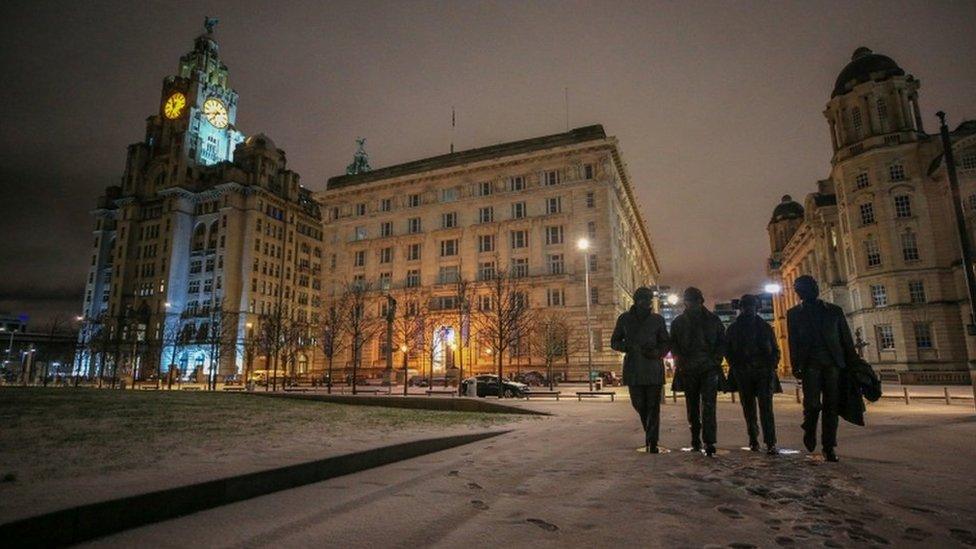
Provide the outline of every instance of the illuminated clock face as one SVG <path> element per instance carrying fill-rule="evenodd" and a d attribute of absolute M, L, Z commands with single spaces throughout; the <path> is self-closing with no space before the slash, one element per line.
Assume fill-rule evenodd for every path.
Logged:
<path fill-rule="evenodd" d="M 165 116 L 170 119 L 175 119 L 181 116 L 186 105 L 186 98 L 181 92 L 175 92 L 165 102 L 163 110 Z"/>
<path fill-rule="evenodd" d="M 202 111 L 212 125 L 218 128 L 225 128 L 228 124 L 228 115 L 226 107 L 221 100 L 214 97 L 211 97 L 206 100 L 203 105 Z"/>

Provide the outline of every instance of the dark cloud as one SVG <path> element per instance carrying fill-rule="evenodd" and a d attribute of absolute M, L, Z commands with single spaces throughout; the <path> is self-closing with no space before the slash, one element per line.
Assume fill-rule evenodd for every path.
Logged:
<path fill-rule="evenodd" d="M 266 132 L 274 138 L 308 187 L 319 189 L 350 161 L 356 136 L 366 136 L 374 167 L 448 152 L 451 105 L 458 109 L 457 148 L 466 148 L 565 130 L 564 88 L 568 86 L 571 126 L 600 122 L 620 141 L 664 270 L 664 282 L 676 287 L 695 284 L 712 300 L 737 296 L 762 285 L 768 248 L 764 224 L 782 193 L 801 197 L 828 173 L 830 153 L 827 129 L 821 113 L 835 79 L 856 47 L 864 45 L 889 55 L 922 80 L 922 115 L 932 131 L 935 111 L 943 108 L 956 120 L 976 116 L 976 65 L 970 59 L 976 48 L 976 2 L 806 2 L 800 3 L 644 2 L 357 2 L 4 2 L 0 22 L 0 198 L 0 294 L 21 300 L 0 302 L 0 309 L 50 312 L 56 302 L 72 313 L 79 309 L 91 233 L 90 210 L 100 189 L 119 180 L 127 144 L 142 139 L 144 118 L 157 108 L 160 85 L 201 30 L 204 15 L 220 16 L 217 34 L 233 85 L 241 95 L 239 124 L 246 133 Z"/>

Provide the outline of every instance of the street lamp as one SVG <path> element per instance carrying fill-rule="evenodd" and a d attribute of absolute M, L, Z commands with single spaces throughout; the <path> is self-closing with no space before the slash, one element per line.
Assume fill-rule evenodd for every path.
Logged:
<path fill-rule="evenodd" d="M 584 272 L 585 292 L 587 343 L 588 341 L 587 351 L 588 375 L 589 390 L 593 392 L 593 377 L 592 352 L 593 344 L 591 324 L 591 298 L 589 276 L 590 269 L 589 258 L 590 241 L 586 238 L 580 238 L 577 243 L 578 249 L 583 252 L 584 258 Z"/>
<path fill-rule="evenodd" d="M 676 294 L 672 293 L 667 295 L 667 302 L 672 306 L 676 306 L 679 302 L 679 296 Z"/>
<path fill-rule="evenodd" d="M 402 364 L 404 376 L 403 383 L 404 381 L 404 387 L 403 392 L 404 396 L 408 396 L 408 348 L 406 344 L 401 344 L 399 349 L 402 354 Z M 392 379 L 391 381 L 391 391 L 392 389 Z"/>
<path fill-rule="evenodd" d="M 764 285 L 764 292 L 775 295 L 779 294 L 782 290 L 782 286 L 780 284 L 773 282 Z"/>

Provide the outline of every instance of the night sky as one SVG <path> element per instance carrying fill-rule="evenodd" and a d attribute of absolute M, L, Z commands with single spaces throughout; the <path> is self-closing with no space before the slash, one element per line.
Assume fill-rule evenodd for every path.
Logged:
<path fill-rule="evenodd" d="M 799 200 L 829 173 L 830 143 L 823 111 L 836 77 L 859 45 L 890 56 L 922 82 L 920 103 L 927 132 L 936 132 L 934 111 L 947 110 L 953 127 L 963 118 L 976 118 L 976 2 L 619 2 L 224 2 L 7 2 L 0 3 L 0 205 L 0 312 L 28 313 L 38 322 L 56 312 L 79 313 L 91 241 L 91 210 L 101 189 L 119 181 L 127 144 L 143 139 L 145 118 L 157 111 L 162 79 L 175 72 L 179 56 L 189 50 L 206 14 L 221 18 L 215 33 L 240 101 L 238 127 L 247 134 L 264 132 L 273 138 L 307 187 L 317 191 L 352 160 L 356 137 L 365 135 L 374 168 L 449 152 L 452 104 L 458 110 L 454 144 L 458 150 L 565 131 L 564 88 L 569 87 L 569 126 L 602 123 L 620 142 L 663 269 L 662 284 L 700 286 L 711 303 L 761 288 L 768 248 L 765 226 L 780 196 L 788 192 Z"/>

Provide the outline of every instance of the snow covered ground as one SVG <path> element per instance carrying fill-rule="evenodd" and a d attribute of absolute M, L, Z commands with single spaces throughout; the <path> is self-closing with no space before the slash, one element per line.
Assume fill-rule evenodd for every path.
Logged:
<path fill-rule="evenodd" d="M 654 456 L 636 451 L 643 438 L 636 417 L 625 398 L 614 402 L 536 402 L 520 404 L 557 413 L 555 417 L 519 423 L 513 433 L 474 444 L 132 530 L 91 543 L 95 546 L 201 546 L 482 547 L 497 546 L 794 547 L 957 547 L 976 546 L 976 417 L 969 402 L 956 404 L 886 401 L 868 408 L 868 427 L 860 428 L 842 422 L 838 452 L 842 461 L 835 465 L 801 452 L 770 457 L 741 450 L 747 440 L 739 406 L 726 401 L 719 403 L 719 455 L 713 458 L 680 450 L 689 440 L 683 417 L 683 402 L 665 404 L 662 414 L 662 444 L 674 451 Z M 788 393 L 775 400 L 781 448 L 801 449 L 800 408 Z"/>

